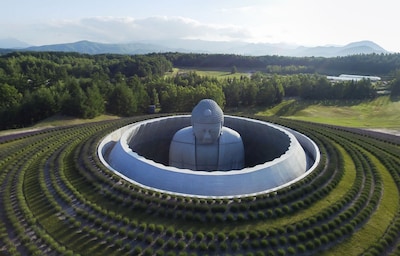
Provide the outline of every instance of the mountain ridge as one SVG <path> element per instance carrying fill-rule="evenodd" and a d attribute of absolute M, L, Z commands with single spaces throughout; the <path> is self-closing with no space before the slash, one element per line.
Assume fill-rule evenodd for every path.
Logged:
<path fill-rule="evenodd" d="M 158 52 L 206 53 L 211 54 L 232 54 L 256 56 L 270 55 L 274 55 L 298 57 L 335 57 L 359 54 L 384 53 L 391 53 L 374 42 L 368 40 L 353 42 L 343 46 L 317 46 L 313 47 L 297 46 L 281 43 L 250 43 L 238 41 L 228 42 L 224 42 L 196 40 L 182 40 L 156 41 L 140 41 L 128 43 L 118 43 L 112 44 L 95 42 L 84 40 L 71 43 L 56 44 L 24 47 L 8 47 L 7 50 L 31 51 L 46 51 L 75 52 L 87 54 L 144 54 Z M 16 41 L 21 46 L 26 44 L 20 41 Z"/>
<path fill-rule="evenodd" d="M 13 38 L 2 38 L 4 39 L 0 39 L 0 48 L 5 49 L 13 48 L 14 49 L 18 49 L 30 47 L 30 45 L 17 39 Z"/>

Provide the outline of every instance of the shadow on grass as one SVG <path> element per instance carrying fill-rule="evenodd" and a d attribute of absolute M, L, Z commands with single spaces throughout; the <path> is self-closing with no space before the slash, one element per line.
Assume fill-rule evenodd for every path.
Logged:
<path fill-rule="evenodd" d="M 353 100 L 309 100 L 295 99 L 295 100 L 287 104 L 286 103 L 281 105 L 280 107 L 278 103 L 279 110 L 276 111 L 275 116 L 294 116 L 299 112 L 313 105 L 317 105 L 329 107 L 349 107 L 358 105 L 362 103 L 367 103 L 376 99 L 362 100 L 355 99 Z M 266 107 L 258 106 L 249 106 L 243 107 L 233 107 L 225 108 L 224 112 L 228 114 L 243 115 L 256 115 L 257 113 L 265 111 Z M 392 100 L 400 100 L 400 96 Z"/>
<path fill-rule="evenodd" d="M 344 107 L 348 107 L 358 105 L 364 102 L 368 101 L 372 101 L 375 99 L 364 100 L 366 99 L 362 100 L 355 99 L 353 100 L 320 100 L 312 101 L 314 106 L 315 105 L 329 106 Z"/>
<path fill-rule="evenodd" d="M 390 99 L 392 102 L 396 102 L 400 101 L 400 95 L 392 95 L 391 94 Z"/>
<path fill-rule="evenodd" d="M 254 115 L 259 112 L 265 109 L 265 107 L 255 106 L 241 106 L 237 107 L 228 107 L 224 108 L 224 112 L 225 114 L 238 115 L 243 115 L 245 116 L 250 115 Z"/>
<path fill-rule="evenodd" d="M 297 112 L 302 110 L 308 107 L 310 105 L 303 101 L 296 100 L 282 107 L 277 111 L 275 115 L 278 116 L 290 116 L 296 114 Z"/>
<path fill-rule="evenodd" d="M 283 106 L 276 112 L 276 116 L 291 116 L 295 115 L 299 112 L 313 105 L 318 105 L 330 107 L 346 107 L 355 106 L 360 104 L 366 100 L 304 100 L 298 99 L 284 106 Z"/>

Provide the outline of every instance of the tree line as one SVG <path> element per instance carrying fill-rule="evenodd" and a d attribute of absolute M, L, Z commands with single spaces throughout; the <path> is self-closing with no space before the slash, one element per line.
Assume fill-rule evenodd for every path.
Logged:
<path fill-rule="evenodd" d="M 321 57 L 308 57 L 270 56 L 246 56 L 230 54 L 196 54 L 174 53 L 165 53 L 164 56 L 173 63 L 173 65 L 178 67 L 207 68 L 224 68 L 229 69 L 234 66 L 240 69 L 261 71 L 270 73 L 289 74 L 304 73 L 315 74 L 338 75 L 343 73 L 365 75 L 392 76 L 394 71 L 400 69 L 400 54 L 363 54 L 329 58 Z"/>
<path fill-rule="evenodd" d="M 0 129 L 19 127 L 27 126 L 57 113 L 84 118 L 92 118 L 106 112 L 117 115 L 128 116 L 144 110 L 150 101 L 145 85 L 155 77 L 162 77 L 164 73 L 172 69 L 172 64 L 162 56 L 144 55 L 131 56 L 106 54 L 102 55 L 89 55 L 74 53 L 60 53 L 38 52 L 21 53 L 17 52 L 1 56 L 0 61 Z"/>
<path fill-rule="evenodd" d="M 201 76 L 194 72 L 183 72 L 173 76 L 164 76 L 176 65 L 183 65 L 182 59 L 194 59 L 188 66 L 208 62 L 216 67 L 222 63 L 239 67 L 247 63 L 251 69 L 259 61 L 258 57 L 250 57 L 229 55 L 232 60 L 238 59 L 244 62 L 227 62 L 226 55 L 203 55 L 170 53 L 166 54 L 130 55 L 116 55 L 112 54 L 92 55 L 74 53 L 42 52 L 17 52 L 0 56 L 0 129 L 14 128 L 27 126 L 57 113 L 84 118 L 92 118 L 105 113 L 123 116 L 129 116 L 147 112 L 149 105 L 156 105 L 164 112 L 188 112 L 201 98 L 212 98 L 222 107 L 257 106 L 270 106 L 281 102 L 284 96 L 308 99 L 362 99 L 375 97 L 374 85 L 368 80 L 331 83 L 325 76 L 305 72 L 307 65 L 295 72 L 299 60 L 293 58 L 294 62 L 288 66 L 293 74 L 281 74 L 274 65 L 279 67 L 285 59 L 289 65 L 291 58 L 270 56 L 277 61 L 269 67 L 275 72 L 256 72 L 236 78 L 218 79 L 214 77 Z M 395 92 L 399 91 L 398 86 L 400 79 L 395 78 L 393 82 Z M 378 57 L 373 54 L 366 59 Z"/>

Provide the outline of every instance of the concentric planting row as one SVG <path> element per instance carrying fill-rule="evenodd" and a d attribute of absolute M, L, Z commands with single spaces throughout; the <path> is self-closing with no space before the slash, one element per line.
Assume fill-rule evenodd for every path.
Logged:
<path fill-rule="evenodd" d="M 376 134 L 366 136 L 356 130 L 350 131 L 329 126 L 279 119 L 269 120 L 296 130 L 308 136 L 318 144 L 322 154 L 322 159 L 316 171 L 299 182 L 276 192 L 243 198 L 221 199 L 210 199 L 173 196 L 135 186 L 115 175 L 101 164 L 96 154 L 98 144 L 105 135 L 122 126 L 155 116 L 140 117 L 47 130 L 22 137 L 2 137 L 0 142 L 0 255 L 195 255 L 214 254 L 271 255 L 307 255 L 314 254 L 339 255 L 400 255 L 400 146 Z"/>

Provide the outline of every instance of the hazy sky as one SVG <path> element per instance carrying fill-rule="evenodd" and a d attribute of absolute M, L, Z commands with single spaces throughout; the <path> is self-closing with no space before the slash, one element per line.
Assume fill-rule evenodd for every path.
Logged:
<path fill-rule="evenodd" d="M 251 42 L 286 43 L 309 46 L 326 45 L 344 45 L 354 41 L 371 40 L 390 51 L 400 52 L 400 37 L 399 33 L 400 17 L 399 10 L 400 4 L 399 0 L 337 0 L 333 1 L 319 0 L 144 0 L 140 1 L 136 0 L 1 0 L 0 31 L 0 39 L 13 38 L 35 45 L 71 42 L 86 40 L 108 43 L 118 43 L 145 40 L 184 38 L 226 41 L 234 40 Z"/>

